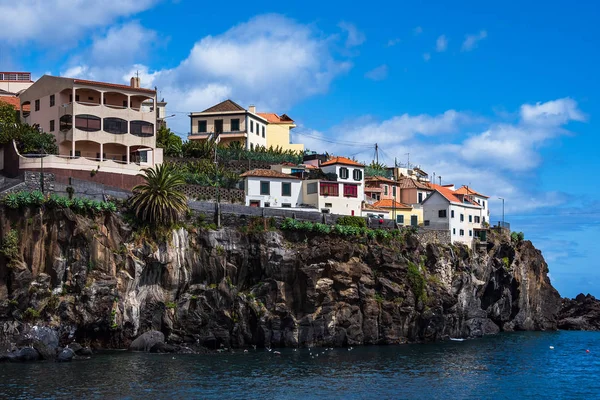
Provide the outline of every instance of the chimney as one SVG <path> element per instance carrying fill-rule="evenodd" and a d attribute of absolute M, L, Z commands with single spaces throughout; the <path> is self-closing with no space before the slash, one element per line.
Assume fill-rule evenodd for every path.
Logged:
<path fill-rule="evenodd" d="M 138 77 L 132 77 L 130 80 L 130 86 L 133 88 L 140 88 L 140 78 Z"/>
<path fill-rule="evenodd" d="M 253 114 L 256 114 L 256 107 L 253 105 L 251 105 L 248 107 L 248 111 Z"/>

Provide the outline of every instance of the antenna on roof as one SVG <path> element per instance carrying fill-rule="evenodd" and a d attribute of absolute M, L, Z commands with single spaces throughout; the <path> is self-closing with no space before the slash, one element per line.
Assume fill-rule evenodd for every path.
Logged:
<path fill-rule="evenodd" d="M 136 70 L 136 77 L 139 78 L 139 70 Z"/>

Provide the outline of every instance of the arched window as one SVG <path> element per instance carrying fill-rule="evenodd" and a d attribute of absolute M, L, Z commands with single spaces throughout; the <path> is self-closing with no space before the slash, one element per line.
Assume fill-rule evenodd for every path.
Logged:
<path fill-rule="evenodd" d="M 60 117 L 59 123 L 60 127 L 59 126 L 60 131 L 67 131 L 71 129 L 72 129 L 72 115 L 67 114 Z"/>
<path fill-rule="evenodd" d="M 144 121 L 130 121 L 130 133 L 137 136 L 145 137 L 154 136 L 154 126 L 152 123 Z"/>
<path fill-rule="evenodd" d="M 75 128 L 85 131 L 99 131 L 101 126 L 101 118 L 91 115 L 83 114 L 79 114 L 81 115 L 76 115 L 75 120 Z"/>
<path fill-rule="evenodd" d="M 103 126 L 103 130 L 106 132 L 116 134 L 126 134 L 128 131 L 128 125 L 126 120 L 118 118 L 104 118 Z"/>

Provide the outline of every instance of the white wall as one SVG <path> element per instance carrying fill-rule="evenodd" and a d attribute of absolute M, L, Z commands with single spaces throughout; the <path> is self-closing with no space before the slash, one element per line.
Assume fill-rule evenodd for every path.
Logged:
<path fill-rule="evenodd" d="M 429 226 L 433 229 L 450 229 L 450 202 L 438 192 L 433 192 L 429 199 L 422 204 L 424 221 L 429 221 Z M 446 218 L 439 218 L 439 210 L 446 210 Z"/>
<path fill-rule="evenodd" d="M 258 146 L 267 146 L 267 123 L 261 119 L 251 113 L 248 113 L 248 124 L 247 128 L 248 146 L 252 145 L 254 148 Z M 263 136 L 263 129 L 265 134 L 263 138 Z"/>
<path fill-rule="evenodd" d="M 291 207 L 297 207 L 301 202 L 302 181 L 295 179 L 291 179 L 259 177 L 245 177 L 246 206 L 247 204 L 249 207 L 251 201 L 260 201 L 260 206 L 264 207 L 265 203 L 269 203 L 269 207 L 282 207 L 283 204 L 291 204 Z M 270 195 L 260 195 L 260 183 L 265 181 L 270 182 Z M 291 183 L 291 196 L 282 196 L 282 183 L 284 182 Z"/>

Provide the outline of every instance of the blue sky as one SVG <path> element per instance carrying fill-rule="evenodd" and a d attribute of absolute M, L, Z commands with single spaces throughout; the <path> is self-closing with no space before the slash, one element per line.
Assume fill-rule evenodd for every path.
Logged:
<path fill-rule="evenodd" d="M 370 161 L 376 141 L 383 150 L 381 158 L 388 163 L 409 159 L 430 173 L 441 175 L 444 183 L 467 184 L 490 196 L 494 222 L 502 217 L 500 197 L 506 198 L 506 220 L 541 249 L 549 265 L 553 283 L 564 297 L 583 292 L 600 296 L 600 270 L 594 254 L 600 232 L 600 190 L 595 181 L 600 162 L 597 155 L 599 94 L 600 5 L 596 2 L 538 1 L 493 3 L 477 1 L 449 2 L 444 1 L 376 3 L 371 6 L 350 7 L 348 2 L 305 1 L 294 4 L 256 1 L 201 4 L 192 0 L 15 1 L 0 1 L 0 70 L 30 70 L 37 78 L 45 73 L 125 83 L 138 70 L 144 86 L 156 86 L 168 103 L 169 125 L 184 137 L 190 124 L 186 112 L 199 111 L 228 97 L 245 106 L 255 104 L 258 110 L 286 113 L 297 121 L 294 138 L 312 150 L 325 150 Z"/>

